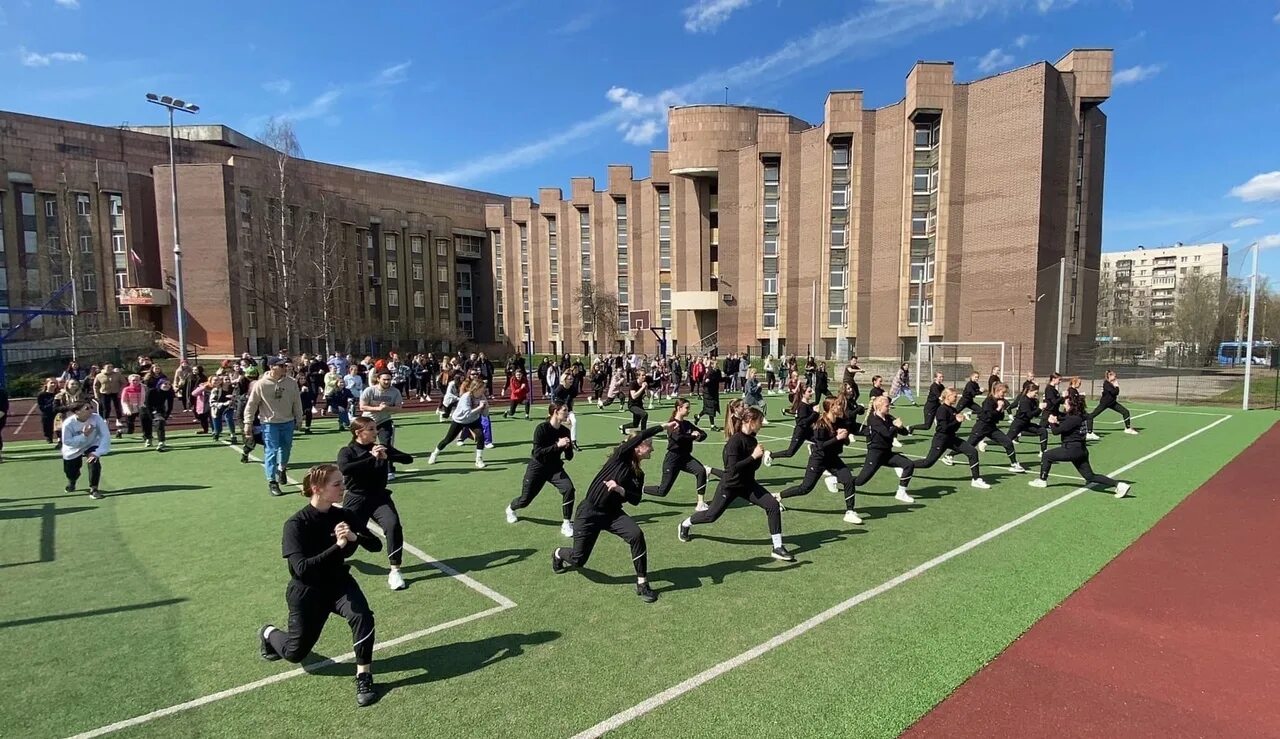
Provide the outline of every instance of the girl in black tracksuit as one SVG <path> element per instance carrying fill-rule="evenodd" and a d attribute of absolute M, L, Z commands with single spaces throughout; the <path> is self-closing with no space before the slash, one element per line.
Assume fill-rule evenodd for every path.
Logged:
<path fill-rule="evenodd" d="M 845 507 L 844 522 L 861 525 L 862 520 L 854 510 L 855 491 L 853 474 L 840 456 L 851 439 L 849 430 L 842 425 L 844 408 L 837 398 L 828 402 L 826 410 L 813 425 L 813 442 L 804 478 L 800 483 L 775 495 L 779 500 L 809 494 L 825 472 L 834 476 L 843 488 Z"/>
<path fill-rule="evenodd" d="M 374 642 L 374 614 L 345 562 L 361 546 L 372 552 L 381 551 L 381 542 L 365 529 L 363 519 L 349 510 L 335 506 L 343 498 L 343 476 L 335 464 L 313 466 L 303 480 L 302 493 L 311 500 L 308 505 L 288 519 L 284 525 L 282 549 L 291 579 L 285 591 L 289 614 L 287 633 L 269 624 L 259 631 L 260 654 L 266 660 L 284 659 L 293 663 L 301 662 L 310 652 L 320 635 L 330 613 L 335 613 L 347 619 L 352 631 L 356 666 L 356 700 L 360 707 L 376 702 L 371 665 Z"/>
<path fill-rule="evenodd" d="M 941 395 L 946 388 L 943 379 L 943 373 L 935 371 L 933 382 L 930 387 L 923 411 L 923 422 L 909 427 L 911 432 L 928 430 L 935 423 L 935 416 L 941 403 Z"/>
<path fill-rule="evenodd" d="M 959 402 L 956 407 L 957 413 L 963 413 L 971 408 L 978 410 L 979 407 L 976 401 L 977 397 L 983 394 L 980 386 L 978 382 L 979 373 L 973 372 L 970 377 L 964 388 Z"/>
<path fill-rule="evenodd" d="M 1042 413 L 1038 396 L 1040 387 L 1032 381 L 1024 385 L 1023 391 L 1018 401 L 1014 417 L 1008 432 L 1011 441 L 1016 442 L 1023 433 L 1035 434 L 1040 437 L 1040 453 L 1047 451 L 1047 436 L 1041 434 L 1042 430 L 1040 423 L 1036 420 Z"/>
<path fill-rule="evenodd" d="M 1048 425 L 1053 433 L 1061 436 L 1061 446 L 1045 453 L 1042 457 L 1039 476 L 1029 482 L 1032 487 L 1047 488 L 1047 479 L 1054 462 L 1071 462 L 1086 484 L 1115 488 L 1114 498 L 1124 498 L 1131 487 L 1130 483 L 1118 481 L 1093 471 L 1089 463 L 1089 456 L 1085 436 L 1085 422 L 1083 405 L 1074 395 L 1067 399 L 1062 415 L 1049 415 Z"/>
<path fill-rule="evenodd" d="M 569 435 L 572 447 L 576 451 L 582 451 L 577 442 L 577 421 L 574 409 L 575 399 L 580 392 L 583 374 L 581 370 L 570 368 L 562 377 L 559 385 L 553 394 L 553 403 L 567 408 L 566 422 L 569 429 Z"/>
<path fill-rule="evenodd" d="M 158 445 L 157 449 L 161 452 L 166 451 L 166 427 L 172 412 L 176 396 L 167 379 L 162 379 L 157 382 L 156 387 L 147 393 L 145 397 L 145 404 L 142 414 L 142 429 L 145 445 L 150 447 L 154 433 Z M 231 427 L 232 435 L 232 443 L 235 443 L 234 432 L 235 424 Z"/>
<path fill-rule="evenodd" d="M 54 427 L 59 405 L 56 397 L 59 391 L 56 379 L 49 378 L 45 382 L 42 391 L 37 395 L 36 402 L 41 415 L 41 426 L 46 442 L 53 444 L 59 443 L 55 434 Z"/>
<path fill-rule="evenodd" d="M 966 442 L 977 447 L 980 451 L 985 450 L 985 440 L 990 438 L 1004 448 L 1010 462 L 1009 471 L 1017 473 L 1025 472 L 1024 468 L 1018 463 L 1014 443 L 1000 430 L 999 425 L 1004 419 L 1008 405 L 1005 396 L 1008 387 L 1003 383 L 997 383 L 985 400 L 979 412 L 977 420 Z"/>
<path fill-rule="evenodd" d="M 957 394 L 954 389 L 945 388 L 939 396 L 940 403 L 935 416 L 936 427 L 929 454 L 923 461 L 916 463 L 915 470 L 930 468 L 940 459 L 947 465 L 954 464 L 951 454 L 958 451 L 967 457 L 971 476 L 971 486 L 980 489 L 987 489 L 991 486 L 983 480 L 980 474 L 978 453 L 975 446 L 958 436 L 963 421 L 967 420 L 967 416 L 956 411 Z"/>
<path fill-rule="evenodd" d="M 655 602 L 658 596 L 649 586 L 647 580 L 647 548 L 644 536 L 637 523 L 623 511 L 624 503 L 639 504 L 643 493 L 644 473 L 640 465 L 652 452 L 651 439 L 663 430 L 669 430 L 678 426 L 674 422 L 652 427 L 626 440 L 615 449 L 591 483 L 573 521 L 574 541 L 572 548 L 555 548 L 552 553 L 552 569 L 555 574 L 563 573 L 571 566 L 582 566 L 587 563 L 600 533 L 607 530 L 629 543 L 637 579 L 636 592 L 645 602 Z"/>
<path fill-rule="evenodd" d="M 643 431 L 647 428 L 648 414 L 645 408 L 645 400 L 649 392 L 649 379 L 643 370 L 638 373 L 627 392 L 628 408 L 632 415 L 632 424 L 622 424 L 619 428 L 621 433 L 626 434 L 636 431 Z"/>
<path fill-rule="evenodd" d="M 813 426 L 820 414 L 816 409 L 814 401 L 816 396 L 811 388 L 805 387 L 800 396 L 796 398 L 793 408 L 795 423 L 789 446 L 785 451 L 770 454 L 773 459 L 793 457 L 800 448 L 813 437 Z"/>
<path fill-rule="evenodd" d="M 889 401 L 887 396 L 879 396 L 872 401 L 871 413 L 869 417 L 867 451 L 863 466 L 854 482 L 854 487 L 866 484 L 881 467 L 893 467 L 900 479 L 895 498 L 903 503 L 911 503 L 915 500 L 907 492 L 915 467 L 914 462 L 903 455 L 894 453 L 892 449 L 896 436 L 908 434 L 908 430 L 901 421 L 888 414 Z"/>
<path fill-rule="evenodd" d="M 1131 415 L 1128 409 L 1117 400 L 1120 392 L 1116 373 L 1112 370 L 1106 370 L 1103 386 L 1098 404 L 1092 412 L 1087 415 L 1087 427 L 1088 433 L 1093 434 L 1093 420 L 1107 409 L 1113 409 L 1122 416 L 1126 434 L 1138 434 L 1137 430 L 1132 428 Z"/>
<path fill-rule="evenodd" d="M 360 417 L 350 423 L 352 442 L 338 451 L 337 462 L 342 475 L 345 492 L 343 507 L 358 517 L 363 528 L 371 518 L 386 533 L 390 570 L 387 583 L 393 591 L 406 588 L 400 569 L 402 560 L 403 530 L 401 521 L 387 484 L 392 462 L 407 465 L 413 461 L 411 456 L 392 447 L 379 443 L 377 424 L 372 418 Z"/>
<path fill-rule="evenodd" d="M 702 408 L 694 418 L 693 423 L 697 424 L 704 415 L 709 419 L 711 429 L 716 431 L 715 418 L 720 412 L 720 399 L 719 394 L 722 377 L 721 371 L 712 364 L 708 369 L 702 383 Z"/>
<path fill-rule="evenodd" d="M 1049 377 L 1048 382 L 1045 387 L 1042 399 L 1039 405 L 1041 416 L 1045 421 L 1040 424 L 1040 444 L 1042 453 L 1047 450 L 1050 431 L 1047 419 L 1051 416 L 1060 414 L 1062 404 L 1064 400 L 1060 390 L 1061 375 L 1055 371 Z"/>
<path fill-rule="evenodd" d="M 741 407 L 738 411 L 727 416 L 725 430 L 728 439 L 723 450 L 724 476 L 707 510 L 698 512 L 681 522 L 678 528 L 678 539 L 683 542 L 690 541 L 692 525 L 715 523 L 734 499 L 741 498 L 765 510 L 772 544 L 771 556 L 780 560 L 790 562 L 795 560 L 782 543 L 781 505 L 755 478 L 756 472 L 761 466 L 765 450 L 754 437 L 763 423 L 763 415 L 757 408 Z"/>
<path fill-rule="evenodd" d="M 713 470 L 693 456 L 693 443 L 706 441 L 707 434 L 686 420 L 690 409 L 690 402 L 682 397 L 677 402 L 669 422 L 677 423 L 677 428 L 668 431 L 668 445 L 662 468 L 663 474 L 659 485 L 646 487 L 644 493 L 658 497 L 665 497 L 670 491 L 679 473 L 686 472 L 695 476 L 697 501 L 696 511 L 707 510 L 704 494 L 708 476 Z"/>
<path fill-rule="evenodd" d="M 564 462 L 573 459 L 574 449 L 569 429 L 566 425 L 569 414 L 568 406 L 553 402 L 549 407 L 547 420 L 537 426 L 534 431 L 531 454 L 523 480 L 521 494 L 510 503 L 505 512 L 508 523 L 516 523 L 518 519 L 516 511 L 528 507 L 548 482 L 554 486 L 562 496 L 562 516 L 561 533 L 568 538 L 573 536 L 572 516 L 575 499 L 575 489 L 573 483 L 564 470 Z"/>

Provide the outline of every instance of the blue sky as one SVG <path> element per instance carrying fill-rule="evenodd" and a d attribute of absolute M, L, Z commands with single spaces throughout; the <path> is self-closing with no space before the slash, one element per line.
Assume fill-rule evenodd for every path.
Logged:
<path fill-rule="evenodd" d="M 648 150 L 665 148 L 667 104 L 724 101 L 768 106 L 817 123 L 828 90 L 863 88 L 868 106 L 890 104 L 901 97 L 904 76 L 917 59 L 953 60 L 958 80 L 969 80 L 1040 59 L 1055 60 L 1073 47 L 1114 47 L 1118 84 L 1104 108 L 1110 118 L 1104 222 L 1106 251 L 1172 242 L 1225 241 L 1233 244 L 1233 274 L 1246 262 L 1236 254 L 1255 241 L 1280 246 L 1280 0 L 1236 0 L 1215 4 L 1182 0 L 699 0 L 620 2 L 509 0 L 456 2 L 222 2 L 170 15 L 184 4 L 95 0 L 0 0 L 0 109 L 109 125 L 160 123 L 162 111 L 142 101 L 149 90 L 200 103 L 200 122 L 221 122 L 254 135 L 268 116 L 292 117 L 307 157 L 516 195 L 544 186 L 567 187 L 571 176 L 594 176 L 602 184 L 607 163 L 632 164 L 638 177 L 648 173 Z M 1280 279 L 1280 248 L 1263 252 L 1264 270 Z"/>

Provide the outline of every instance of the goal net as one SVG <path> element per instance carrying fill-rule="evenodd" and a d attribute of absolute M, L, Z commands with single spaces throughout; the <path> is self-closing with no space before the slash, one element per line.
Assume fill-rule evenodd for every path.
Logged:
<path fill-rule="evenodd" d="M 924 342 L 917 353 L 915 387 L 917 394 L 923 389 L 927 392 L 935 372 L 942 372 L 946 386 L 960 388 L 965 384 L 972 372 L 979 372 L 979 384 L 985 388 L 987 379 L 994 367 L 998 367 L 1001 379 L 1012 386 L 1016 385 L 1017 369 L 1008 365 L 1009 356 L 1005 342 Z"/>

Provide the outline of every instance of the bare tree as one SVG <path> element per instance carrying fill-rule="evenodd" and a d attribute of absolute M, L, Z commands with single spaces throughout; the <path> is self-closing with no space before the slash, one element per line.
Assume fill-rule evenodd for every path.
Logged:
<path fill-rule="evenodd" d="M 336 342 L 340 337 L 344 342 L 350 339 L 353 327 L 348 314 L 341 309 L 341 298 L 350 269 L 350 261 L 341 237 L 341 229 L 336 219 L 336 195 L 323 191 L 318 200 L 319 211 L 309 214 L 303 235 L 312 278 L 308 303 L 311 308 L 308 336 L 323 340 L 327 352 L 335 351 Z"/>
<path fill-rule="evenodd" d="M 276 313 L 283 318 L 286 347 L 291 354 L 298 352 L 300 299 L 303 291 L 298 275 L 299 261 L 304 245 L 290 200 L 298 198 L 301 188 L 294 175 L 292 162 L 303 155 L 291 121 L 272 117 L 267 123 L 259 137 L 259 141 L 272 149 L 268 181 L 271 194 L 267 206 L 267 219 L 263 229 L 271 288 L 265 295 L 267 303 L 278 309 Z"/>
<path fill-rule="evenodd" d="M 1206 363 L 1216 350 L 1215 341 L 1221 335 L 1219 326 L 1223 313 L 1223 284 L 1219 278 L 1197 274 L 1189 274 L 1182 279 L 1176 300 L 1171 334 L 1173 339 L 1188 346 L 1197 363 Z"/>
<path fill-rule="evenodd" d="M 584 327 L 590 327 L 591 331 L 584 331 L 583 341 L 589 340 L 588 333 L 593 333 L 596 340 L 596 352 L 602 351 L 602 346 L 611 351 L 619 333 L 619 323 L 618 319 L 619 301 L 617 294 L 608 290 L 598 283 L 582 282 L 578 288 L 575 300 L 581 307 Z"/>

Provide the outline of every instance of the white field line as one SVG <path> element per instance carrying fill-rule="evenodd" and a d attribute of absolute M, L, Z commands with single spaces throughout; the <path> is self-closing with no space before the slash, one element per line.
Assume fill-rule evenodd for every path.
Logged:
<path fill-rule="evenodd" d="M 1149 416 L 1162 411 L 1149 410 L 1144 412 L 1136 414 L 1133 414 L 1129 417 L 1131 421 L 1144 417 Z M 1102 422 L 1105 423 L 1114 425 L 1124 423 L 1123 418 L 1118 418 L 1120 419 L 1109 420 Z"/>
<path fill-rule="evenodd" d="M 352 661 L 356 656 L 354 651 L 310 665 L 297 668 L 238 686 L 75 735 L 72 739 L 89 739 L 203 706 L 333 665 Z M 515 602 L 436 559 L 415 546 L 405 543 L 404 549 L 427 564 L 498 604 L 485 610 L 375 644 L 372 650 L 379 651 L 502 612 L 516 606 Z M 385 533 L 374 523 L 370 523 L 370 529 L 385 539 Z M 228 442 L 222 442 L 233 451 L 238 450 Z M 251 459 L 261 462 L 255 455 L 250 455 Z M 296 484 L 290 477 L 290 484 Z"/>
<path fill-rule="evenodd" d="M 756 646 L 738 655 L 713 666 L 575 735 L 572 739 L 593 739 L 618 728 L 694 690 L 708 682 L 781 646 L 864 602 L 893 589 L 1071 500 L 1085 492 L 1088 488 L 1080 487 L 1044 505 L 919 565 L 873 588 L 864 591 L 816 615 Z M 1115 470 L 1110 476 L 1119 475 L 1162 454 L 1229 419 L 1229 414 Z"/>
<path fill-rule="evenodd" d="M 19 434 L 31 416 L 37 408 L 37 404 L 33 403 L 19 424 L 12 430 L 11 435 L 15 436 Z"/>

